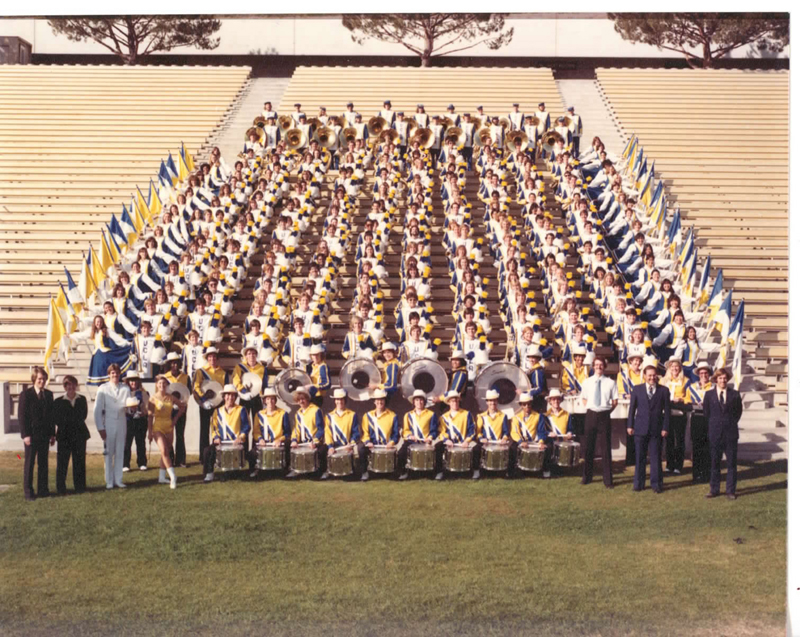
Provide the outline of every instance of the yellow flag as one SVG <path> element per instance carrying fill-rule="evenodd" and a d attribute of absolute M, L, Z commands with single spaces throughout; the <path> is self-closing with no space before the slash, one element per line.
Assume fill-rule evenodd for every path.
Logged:
<path fill-rule="evenodd" d="M 150 220 L 150 211 L 148 207 L 147 203 L 141 191 L 137 185 L 137 190 L 136 207 L 144 221 L 147 222 Z"/>
<path fill-rule="evenodd" d="M 101 230 L 101 241 L 100 262 L 103 272 L 107 275 L 109 269 L 114 266 L 115 262 L 110 250 L 104 233 Z"/>
<path fill-rule="evenodd" d="M 188 178 L 190 171 L 186 163 L 185 162 L 181 153 L 178 153 L 179 181 L 183 182 Z"/>
<path fill-rule="evenodd" d="M 152 179 L 150 181 L 150 188 L 149 195 L 150 201 L 149 212 L 151 218 L 158 215 L 161 209 L 161 205 L 160 200 Z"/>
<path fill-rule="evenodd" d="M 103 232 L 103 237 L 112 259 L 113 263 L 119 263 L 121 259 L 121 254 L 111 236 L 107 236 Z"/>
<path fill-rule="evenodd" d="M 185 156 L 187 164 L 189 171 L 193 171 L 195 169 L 195 165 L 192 154 L 187 150 L 185 146 L 182 141 L 182 145 L 183 155 Z"/>
<path fill-rule="evenodd" d="M 44 359 L 45 367 L 54 351 L 58 357 L 58 348 L 62 340 L 67 334 L 66 329 L 53 299 L 51 296 L 48 321 L 46 349 Z"/>
<path fill-rule="evenodd" d="M 109 277 L 108 276 L 104 269 L 102 262 L 98 257 L 92 245 L 90 249 L 92 265 L 92 270 L 91 275 L 96 285 L 98 286 Z"/>
<path fill-rule="evenodd" d="M 87 306 L 90 298 L 97 290 L 97 284 L 94 279 L 86 259 L 83 259 L 78 287 L 82 297 Z"/>

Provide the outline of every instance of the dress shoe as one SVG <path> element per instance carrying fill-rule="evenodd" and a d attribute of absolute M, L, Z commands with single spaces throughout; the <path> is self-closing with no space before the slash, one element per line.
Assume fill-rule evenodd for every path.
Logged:
<path fill-rule="evenodd" d="M 123 483 L 117 483 L 114 485 L 118 488 L 123 488 L 121 489 L 128 488 L 126 487 L 128 486 Z"/>
<path fill-rule="evenodd" d="M 727 499 L 732 500 L 736 500 L 737 497 L 735 493 L 730 493 L 726 495 Z"/>
<path fill-rule="evenodd" d="M 606 489 L 613 489 L 614 487 L 614 485 L 612 484 L 608 485 L 604 485 Z"/>
<path fill-rule="evenodd" d="M 663 493 L 663 489 L 661 487 L 657 487 L 652 489 L 653 493 L 658 494 L 659 494 Z"/>
<path fill-rule="evenodd" d="M 643 490 L 642 488 L 634 487 L 633 486 L 633 491 L 636 492 L 641 492 Z"/>
<path fill-rule="evenodd" d="M 709 492 L 704 496 L 707 498 L 712 499 L 710 498 L 715 498 L 719 496 L 719 493 Z"/>

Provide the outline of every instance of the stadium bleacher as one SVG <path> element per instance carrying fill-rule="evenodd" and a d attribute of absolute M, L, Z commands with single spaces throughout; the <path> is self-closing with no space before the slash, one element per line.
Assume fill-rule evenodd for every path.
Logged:
<path fill-rule="evenodd" d="M 788 364 L 788 314 L 789 72 L 779 71 L 616 69 L 597 69 L 598 84 L 625 134 L 636 134 L 649 157 L 656 160 L 656 173 L 668 187 L 670 208 L 679 207 L 684 225 L 695 225 L 701 255 L 712 257 L 712 275 L 722 268 L 725 288 L 734 290 L 733 301 L 745 300 L 745 345 L 747 365 L 743 389 L 775 391 L 775 404 L 786 404 Z"/>
<path fill-rule="evenodd" d="M 77 281 L 82 253 L 99 243 L 101 228 L 130 201 L 138 186 L 146 193 L 149 182 L 158 172 L 159 162 L 171 152 L 176 157 L 183 142 L 187 152 L 195 155 L 229 110 L 248 81 L 250 67 L 90 66 L 26 66 L 0 66 L 0 200 L 0 379 L 12 382 L 12 394 L 30 379 L 30 366 L 43 363 L 49 297 L 57 292 L 65 265 Z"/>

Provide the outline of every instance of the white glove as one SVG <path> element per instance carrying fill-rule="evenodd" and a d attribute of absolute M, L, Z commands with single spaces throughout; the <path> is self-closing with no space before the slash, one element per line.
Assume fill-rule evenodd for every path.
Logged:
<path fill-rule="evenodd" d="M 203 402 L 202 406 L 205 410 L 209 410 L 211 409 L 213 405 L 212 405 L 211 401 L 206 401 L 204 402 Z"/>

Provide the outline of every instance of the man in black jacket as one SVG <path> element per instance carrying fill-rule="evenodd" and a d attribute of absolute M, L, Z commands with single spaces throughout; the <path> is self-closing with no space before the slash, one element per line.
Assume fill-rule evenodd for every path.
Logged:
<path fill-rule="evenodd" d="M 634 436 L 636 457 L 633 491 L 640 491 L 644 489 L 647 454 L 650 460 L 650 480 L 652 490 L 656 493 L 661 493 L 663 488 L 661 457 L 662 438 L 668 434 L 670 413 L 670 394 L 667 388 L 658 384 L 656 367 L 650 363 L 644 370 L 645 382 L 633 387 L 628 415 L 627 430 L 628 434 Z"/>
<path fill-rule="evenodd" d="M 69 463 L 71 457 L 73 466 L 73 485 L 76 493 L 82 493 L 86 486 L 85 458 L 86 454 L 86 443 L 90 436 L 86 421 L 88 410 L 87 400 L 84 396 L 77 394 L 78 382 L 74 376 L 69 375 L 64 378 L 63 384 L 65 395 L 55 400 L 54 407 L 54 417 L 57 427 L 56 437 L 58 443 L 57 452 L 56 485 L 58 493 L 62 495 L 66 495 L 66 479 Z"/>
<path fill-rule="evenodd" d="M 20 424 L 20 433 L 25 445 L 25 451 L 23 485 L 26 500 L 33 501 L 37 496 L 44 497 L 49 496 L 48 477 L 48 456 L 49 446 L 55 442 L 55 426 L 53 416 L 53 393 L 44 387 L 49 377 L 45 369 L 37 366 L 33 370 L 31 378 L 33 386 L 26 389 L 19 397 L 18 419 Z M 38 461 L 38 469 L 37 492 L 32 491 L 34 465 Z"/>
<path fill-rule="evenodd" d="M 711 452 L 711 467 L 710 490 L 706 497 L 713 498 L 719 496 L 722 455 L 724 450 L 727 462 L 726 493 L 728 499 L 736 500 L 738 437 L 739 439 L 738 423 L 742 414 L 742 401 L 738 391 L 728 386 L 730 376 L 727 370 L 721 369 L 714 376 L 715 385 L 704 394 L 703 411 L 708 423 L 708 435 Z"/>

